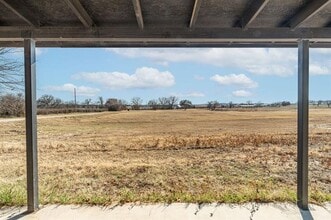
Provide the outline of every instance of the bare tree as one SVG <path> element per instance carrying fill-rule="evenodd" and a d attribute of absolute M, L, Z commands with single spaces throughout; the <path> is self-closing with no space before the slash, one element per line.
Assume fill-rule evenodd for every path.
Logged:
<path fill-rule="evenodd" d="M 170 107 L 172 109 L 174 106 L 178 101 L 178 97 L 174 96 L 171 96 L 168 98 Z"/>
<path fill-rule="evenodd" d="M 24 99 L 22 94 L 15 95 L 11 94 L 7 94 L 7 95 L 0 96 L 0 116 L 6 116 L 4 117 L 13 116 L 20 116 L 24 115 Z"/>
<path fill-rule="evenodd" d="M 126 108 L 127 102 L 124 100 L 122 100 L 114 98 L 110 98 L 106 101 L 105 105 L 108 109 L 110 111 L 118 111 L 125 110 Z"/>
<path fill-rule="evenodd" d="M 291 102 L 287 101 L 282 101 L 281 104 L 281 106 L 287 106 L 291 105 Z"/>
<path fill-rule="evenodd" d="M 158 99 L 159 103 L 163 109 L 172 109 L 177 102 L 178 101 L 178 97 L 172 96 L 168 97 L 161 97 Z"/>
<path fill-rule="evenodd" d="M 181 100 L 179 103 L 180 106 L 186 110 L 187 108 L 191 108 L 192 106 L 192 102 L 189 100 L 183 99 L 185 100 Z"/>
<path fill-rule="evenodd" d="M 217 101 L 209 101 L 207 105 L 207 108 L 210 110 L 214 110 L 221 104 Z"/>
<path fill-rule="evenodd" d="M 233 102 L 231 100 L 228 105 L 230 107 L 228 108 L 233 108 L 234 106 Z"/>
<path fill-rule="evenodd" d="M 159 104 L 157 100 L 153 99 L 147 102 L 149 103 L 146 105 L 150 106 L 153 110 L 156 110 L 157 109 Z"/>
<path fill-rule="evenodd" d="M 142 105 L 143 101 L 144 100 L 139 97 L 133 97 L 131 101 L 133 111 L 134 110 L 139 110 L 141 105 Z"/>
<path fill-rule="evenodd" d="M 15 59 L 11 56 L 15 51 L 14 49 L 6 48 L 0 48 L 0 92 L 5 92 L 8 90 L 18 90 L 23 89 L 24 79 L 22 70 L 23 64 L 23 63 Z"/>
<path fill-rule="evenodd" d="M 87 98 L 89 99 L 84 99 L 86 100 L 82 103 L 85 105 L 89 106 L 91 104 L 92 100 L 91 98 Z"/>
<path fill-rule="evenodd" d="M 37 104 L 39 108 L 53 108 L 58 107 L 64 102 L 61 99 L 57 98 L 53 97 L 55 96 L 44 94 L 46 95 L 42 95 L 37 101 Z"/>
<path fill-rule="evenodd" d="M 100 107 L 103 107 L 104 103 L 103 97 L 101 96 L 98 97 L 98 102 L 100 105 Z"/>
<path fill-rule="evenodd" d="M 208 101 L 207 106 L 208 109 L 211 110 L 212 110 L 213 106 L 213 101 Z"/>
<path fill-rule="evenodd" d="M 160 104 L 162 108 L 164 108 L 170 104 L 168 98 L 166 97 L 160 97 L 159 99 L 158 97 L 159 104 Z"/>

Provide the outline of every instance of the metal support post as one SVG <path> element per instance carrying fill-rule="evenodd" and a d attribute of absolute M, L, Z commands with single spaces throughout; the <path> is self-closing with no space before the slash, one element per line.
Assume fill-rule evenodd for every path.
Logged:
<path fill-rule="evenodd" d="M 38 168 L 37 145 L 37 114 L 36 107 L 36 68 L 35 45 L 35 41 L 31 39 L 24 39 L 24 55 L 25 77 L 25 106 L 26 128 L 26 154 L 27 176 L 27 200 L 28 212 L 33 212 L 37 210 L 39 205 L 38 202 Z"/>
<path fill-rule="evenodd" d="M 308 208 L 308 140 L 309 110 L 309 40 L 300 40 L 298 46 L 298 110 L 297 139 L 298 137 L 297 144 L 297 203 L 300 208 L 307 210 Z"/>

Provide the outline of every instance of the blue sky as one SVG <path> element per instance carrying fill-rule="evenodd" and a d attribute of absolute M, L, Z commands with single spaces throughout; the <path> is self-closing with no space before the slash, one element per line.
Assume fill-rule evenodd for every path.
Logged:
<path fill-rule="evenodd" d="M 141 97 L 145 103 L 152 99 L 165 96 L 177 96 L 181 99 L 188 99 L 195 103 L 206 103 L 211 100 L 217 100 L 221 102 L 244 102 L 248 101 L 268 103 L 285 100 L 296 102 L 297 98 L 297 49 L 240 48 L 167 48 L 114 48 L 110 49 L 100 48 L 72 48 L 68 49 L 60 48 L 44 48 L 37 51 L 37 96 L 49 94 L 67 101 L 73 100 L 73 89 L 77 88 L 78 102 L 90 98 L 95 102 L 100 95 L 105 99 L 116 98 L 123 99 L 129 102 L 134 97 Z M 320 100 L 331 100 L 331 49 L 310 49 L 310 99 Z"/>

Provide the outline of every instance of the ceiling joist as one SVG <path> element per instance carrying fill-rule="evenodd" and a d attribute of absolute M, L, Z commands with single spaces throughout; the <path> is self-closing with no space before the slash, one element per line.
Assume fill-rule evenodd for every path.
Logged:
<path fill-rule="evenodd" d="M 241 27 L 245 29 L 248 28 L 249 24 L 253 22 L 253 21 L 263 9 L 267 4 L 270 1 L 268 0 L 253 0 L 249 7 L 247 9 L 244 13 L 241 19 Z"/>
<path fill-rule="evenodd" d="M 311 47 L 330 47 L 331 43 L 330 39 L 331 33 L 331 28 L 300 28 L 293 30 L 289 28 L 250 28 L 245 30 L 240 28 L 197 28 L 192 29 L 172 28 L 147 28 L 142 31 L 137 31 L 136 29 L 100 27 L 89 28 L 69 27 L 62 28 L 46 27 L 41 28 L 23 27 L 0 27 L 0 45 L 21 45 L 25 38 L 31 38 L 35 39 L 39 46 L 48 47 L 55 47 L 59 46 L 68 47 L 73 46 L 92 47 L 96 46 L 101 47 L 171 47 L 186 47 L 190 46 L 201 47 L 288 47 L 297 47 L 299 39 L 308 39 L 312 42 Z"/>
<path fill-rule="evenodd" d="M 25 21 L 25 22 L 31 26 L 36 27 L 40 26 L 39 25 L 39 23 L 33 19 L 32 18 L 28 18 L 19 11 L 17 10 L 15 6 L 14 6 L 12 1 L 4 0 L 0 0 L 0 1 L 3 5 L 14 13 L 21 19 Z M 26 8 L 23 9 L 30 14 L 33 14 Z"/>
<path fill-rule="evenodd" d="M 269 42 L 261 42 L 257 43 L 251 42 L 244 42 L 240 43 L 234 42 L 208 42 L 204 43 L 198 42 L 189 42 L 191 43 L 183 42 L 166 43 L 152 42 L 145 42 L 143 43 L 139 41 L 130 42 L 112 41 L 95 41 L 92 46 L 91 43 L 82 41 L 73 41 L 69 42 L 63 41 L 55 41 L 50 44 L 50 42 L 43 42 L 37 41 L 36 44 L 37 47 L 62 47 L 66 48 L 85 47 L 87 48 L 92 47 L 125 47 L 158 47 L 156 48 L 165 47 L 191 47 L 202 48 L 206 47 L 208 48 L 212 47 L 233 48 L 269 48 L 297 48 L 299 44 L 292 42 L 277 43 Z M 23 47 L 23 41 L 17 42 L 9 41 L 11 42 L 0 41 L 0 47 Z M 321 42 L 323 43 L 311 43 L 309 48 L 331 48 L 331 43 Z"/>
<path fill-rule="evenodd" d="M 86 28 L 88 28 L 94 26 L 94 23 L 92 19 L 84 8 L 79 0 L 66 0 L 67 3 L 71 9 L 79 19 Z"/>
<path fill-rule="evenodd" d="M 195 0 L 195 2 L 192 13 L 189 26 L 190 28 L 194 28 L 195 24 L 197 20 L 198 15 L 201 5 L 202 0 Z"/>
<path fill-rule="evenodd" d="M 139 28 L 142 29 L 144 28 L 144 24 L 142 12 L 141 7 L 140 0 L 132 0 L 134 8 L 135 14 Z"/>
<path fill-rule="evenodd" d="M 331 0 L 314 0 L 312 1 L 311 1 L 296 14 L 290 19 L 288 23 L 290 28 L 294 29 L 296 28 L 306 21 L 312 17 L 328 4 L 331 2 Z"/>
<path fill-rule="evenodd" d="M 33 38 L 37 41 L 84 41 L 88 42 L 95 41 L 116 40 L 129 42 L 135 39 L 144 42 L 145 40 L 149 41 L 153 39 L 159 42 L 185 41 L 190 42 L 194 41 L 199 42 L 245 42 L 249 41 L 256 42 L 265 41 L 278 43 L 286 41 L 287 42 L 297 42 L 297 40 L 301 38 L 319 42 L 330 42 L 331 30 L 330 28 L 300 28 L 293 30 L 286 28 L 250 28 L 246 30 L 239 28 L 194 28 L 193 30 L 180 28 L 147 28 L 142 31 L 130 28 L 102 27 L 97 27 L 84 29 L 77 27 L 62 27 L 64 28 L 45 27 L 41 28 L 5 27 L 0 27 L 0 41 L 7 41 L 11 39 L 14 41 L 21 41 L 25 38 L 29 37 Z"/>

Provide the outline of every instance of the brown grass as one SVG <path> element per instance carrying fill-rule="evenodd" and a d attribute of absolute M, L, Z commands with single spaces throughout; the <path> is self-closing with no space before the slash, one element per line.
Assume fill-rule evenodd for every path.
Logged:
<path fill-rule="evenodd" d="M 295 201 L 296 184 L 296 113 L 294 109 L 274 111 L 230 111 L 218 112 L 203 110 L 193 110 L 108 112 L 89 115 L 73 116 L 67 115 L 55 118 L 38 119 L 39 173 L 42 203 L 74 203 L 107 204 L 115 202 L 198 202 Z M 20 204 L 24 202 L 25 171 L 24 122 L 0 122 L 0 204 Z M 331 109 L 313 109 L 310 114 L 310 202 L 319 202 L 331 201 Z"/>

